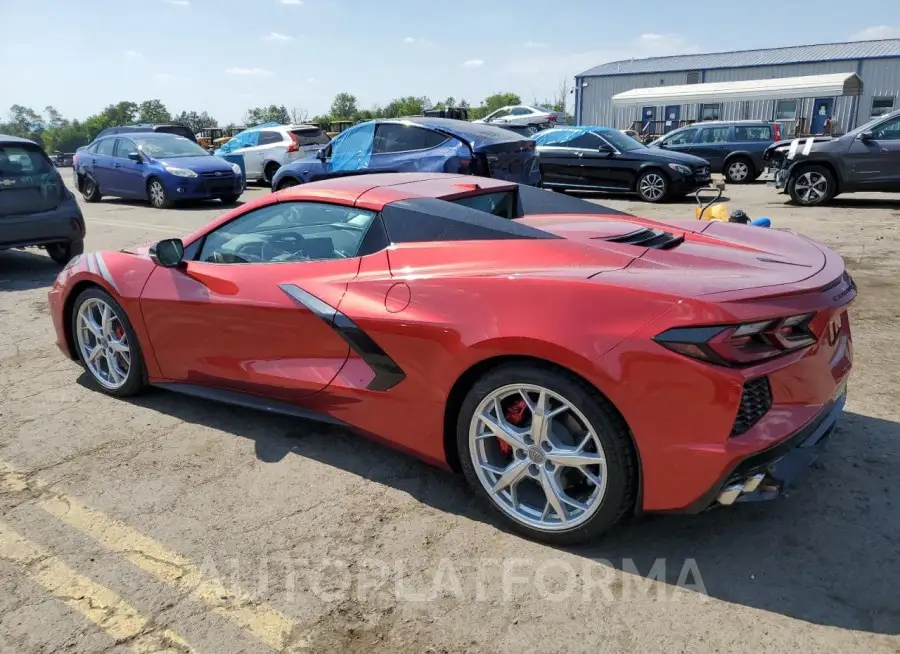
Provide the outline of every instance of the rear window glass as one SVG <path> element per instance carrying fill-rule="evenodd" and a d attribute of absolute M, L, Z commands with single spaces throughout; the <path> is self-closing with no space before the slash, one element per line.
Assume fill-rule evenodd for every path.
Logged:
<path fill-rule="evenodd" d="M 772 140 L 772 131 L 770 126 L 765 125 L 763 126 L 735 126 L 735 141 L 768 141 Z"/>
<path fill-rule="evenodd" d="M 450 200 L 451 202 L 476 210 L 507 219 L 512 219 L 516 217 L 516 195 L 514 191 L 503 191 L 503 192 L 483 194 L 464 197 Z"/>
<path fill-rule="evenodd" d="M 33 146 L 6 144 L 0 144 L 0 178 L 16 177 L 49 173 L 53 168 L 43 151 Z"/>
<path fill-rule="evenodd" d="M 291 130 L 291 133 L 298 138 L 300 146 L 311 145 L 326 145 L 330 140 L 326 133 L 317 128 L 306 128 L 304 129 L 297 129 Z"/>

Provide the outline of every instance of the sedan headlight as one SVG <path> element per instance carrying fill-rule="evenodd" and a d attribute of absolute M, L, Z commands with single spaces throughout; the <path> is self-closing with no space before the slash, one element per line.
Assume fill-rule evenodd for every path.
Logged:
<path fill-rule="evenodd" d="M 232 163 L 232 169 L 236 176 L 237 175 L 241 175 L 242 173 L 241 169 L 239 165 L 235 163 Z"/>
<path fill-rule="evenodd" d="M 175 167 L 166 166 L 165 170 L 169 173 L 176 176 L 186 178 L 196 178 L 197 174 L 193 171 L 188 169 Z"/>
<path fill-rule="evenodd" d="M 684 165 L 675 163 L 669 163 L 669 167 L 675 171 L 683 175 L 692 175 L 692 170 L 688 167 Z"/>

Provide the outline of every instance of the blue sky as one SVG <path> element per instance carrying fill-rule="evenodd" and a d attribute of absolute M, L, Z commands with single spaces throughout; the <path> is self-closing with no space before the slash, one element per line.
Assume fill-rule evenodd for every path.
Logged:
<path fill-rule="evenodd" d="M 82 118 L 116 101 L 160 98 L 172 111 L 207 110 L 222 123 L 240 120 L 248 107 L 275 103 L 307 110 L 310 115 L 326 111 L 337 92 L 352 92 L 363 108 L 404 95 L 428 95 L 434 102 L 450 95 L 474 104 L 493 92 L 514 91 L 527 102 L 552 96 L 562 79 L 604 62 L 627 58 L 900 36 L 900 23 L 891 0 L 866 0 L 865 11 L 847 11 L 848 3 L 827 0 L 789 10 L 789 3 L 759 0 L 731 12 L 728 3 L 701 3 L 696 10 L 685 10 L 682 3 L 651 0 L 628 2 L 599 0 L 293 0 L 127 0 L 0 0 L 0 113 L 16 102 L 40 110 L 50 103 L 67 116 Z"/>

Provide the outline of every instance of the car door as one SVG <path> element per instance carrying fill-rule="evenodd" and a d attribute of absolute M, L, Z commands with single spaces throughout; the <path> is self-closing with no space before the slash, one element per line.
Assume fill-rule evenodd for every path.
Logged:
<path fill-rule="evenodd" d="M 727 125 L 702 127 L 693 144 L 687 149 L 688 153 L 702 158 L 708 161 L 711 167 L 711 172 L 721 172 L 724 166 L 725 158 L 730 151 L 729 146 L 731 138 L 731 126 Z"/>
<path fill-rule="evenodd" d="M 258 154 L 259 158 L 258 165 L 260 172 L 264 172 L 265 166 L 269 161 L 277 161 L 280 166 L 284 159 L 283 155 L 291 140 L 282 132 L 277 130 L 259 130 L 257 144 L 252 150 Z"/>
<path fill-rule="evenodd" d="M 510 112 L 506 121 L 508 124 L 523 125 L 527 125 L 533 122 L 541 122 L 536 114 L 529 108 L 522 106 L 517 106 L 510 108 Z"/>
<path fill-rule="evenodd" d="M 900 191 L 900 116 L 879 124 L 870 130 L 871 138 L 863 138 L 861 134 L 853 140 L 845 156 L 849 180 L 857 190 L 895 192 Z"/>
<path fill-rule="evenodd" d="M 678 152 L 687 152 L 691 149 L 699 131 L 699 128 L 684 128 L 673 132 L 660 140 L 657 147 Z"/>
<path fill-rule="evenodd" d="M 376 124 L 373 120 L 353 126 L 334 138 L 325 150 L 324 171 L 321 175 L 312 175 L 309 181 L 357 173 L 359 171 L 368 171 L 373 149 Z"/>
<path fill-rule="evenodd" d="M 512 114 L 510 109 L 512 108 L 506 107 L 500 109 L 485 117 L 485 122 L 496 122 L 503 123 L 508 122 Z"/>
<path fill-rule="evenodd" d="M 259 179 L 262 175 L 261 163 L 258 156 L 254 150 L 258 142 L 259 133 L 257 129 L 252 131 L 246 131 L 239 134 L 222 146 L 221 151 L 224 154 L 231 154 L 240 155 L 244 161 L 245 180 L 252 180 Z"/>
<path fill-rule="evenodd" d="M 334 380 L 349 357 L 350 347 L 331 322 L 349 283 L 359 274 L 361 242 L 376 213 L 323 202 L 271 202 L 248 211 L 206 235 L 201 242 L 190 247 L 181 268 L 156 268 L 140 296 L 142 312 L 160 372 L 168 380 L 254 393 L 290 402 L 322 390 Z"/>
<path fill-rule="evenodd" d="M 460 142 L 444 134 L 417 126 L 392 123 L 379 123 L 376 127 L 372 153 L 368 166 L 370 171 L 393 172 L 459 172 L 455 170 L 446 171 L 445 167 L 456 152 Z M 443 148 L 442 145 L 450 145 L 452 140 L 452 147 Z"/>
<path fill-rule="evenodd" d="M 543 186 L 564 188 L 569 187 L 576 188 L 587 184 L 583 168 L 583 152 L 570 146 L 571 142 L 585 133 L 578 129 L 554 129 L 540 132 L 533 137 L 539 152 L 539 163 L 541 174 L 541 182 Z M 598 146 L 600 141 L 595 138 Z"/>
<path fill-rule="evenodd" d="M 129 154 L 140 152 L 133 140 L 121 137 L 116 139 L 114 151 L 112 168 L 110 172 L 110 191 L 125 197 L 146 197 L 146 189 L 143 174 L 146 164 L 142 161 L 135 161 L 129 158 Z"/>
<path fill-rule="evenodd" d="M 91 166 L 90 173 L 97 185 L 103 192 L 107 192 L 112 181 L 113 159 L 115 141 L 115 137 L 107 137 L 98 142 L 95 152 L 88 157 Z"/>

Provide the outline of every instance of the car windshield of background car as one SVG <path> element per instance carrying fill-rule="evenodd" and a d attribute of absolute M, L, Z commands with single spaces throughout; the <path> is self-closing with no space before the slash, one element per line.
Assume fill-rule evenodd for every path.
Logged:
<path fill-rule="evenodd" d="M 170 158 L 204 156 L 213 156 L 200 146 L 187 138 L 171 135 L 148 137 L 135 137 L 134 140 L 139 150 L 154 158 Z"/>
<path fill-rule="evenodd" d="M 617 130 L 608 129 L 606 130 L 595 132 L 614 147 L 621 152 L 642 149 L 648 147 L 627 135 Z"/>

